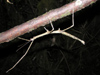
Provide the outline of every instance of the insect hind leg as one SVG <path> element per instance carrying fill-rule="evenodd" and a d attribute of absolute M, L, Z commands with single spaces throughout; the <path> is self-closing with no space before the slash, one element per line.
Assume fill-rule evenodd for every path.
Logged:
<path fill-rule="evenodd" d="M 69 27 L 63 30 L 64 31 L 65 31 L 73 27 L 74 27 L 74 10 L 73 8 L 72 15 L 72 25 Z"/>

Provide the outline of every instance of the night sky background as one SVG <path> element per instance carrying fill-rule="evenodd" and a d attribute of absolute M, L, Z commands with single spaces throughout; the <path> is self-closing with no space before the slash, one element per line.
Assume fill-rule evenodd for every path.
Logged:
<path fill-rule="evenodd" d="M 25 52 L 27 49 L 29 45 L 29 43 L 17 52 L 15 51 L 18 49 L 24 44 L 28 42 L 21 40 L 17 38 L 7 43 L 0 44 L 0 75 L 100 75 L 100 1 L 98 0 L 97 2 L 79 11 L 74 14 L 75 16 L 74 20 L 75 22 L 75 26 L 72 28 L 66 31 L 84 40 L 86 43 L 87 44 L 83 45 L 78 41 L 74 40 L 73 39 L 63 35 L 59 34 L 48 35 L 35 40 L 29 52 L 24 58 L 14 69 L 7 73 L 5 72 L 14 65 Z M 31 19 L 43 14 L 48 11 L 53 9 L 58 8 L 72 1 L 73 0 L 9 0 L 14 3 L 12 4 L 10 4 L 5 1 L 7 0 L 0 0 L 0 33 L 5 31 L 13 27 L 21 24 Z M 59 28 L 63 29 L 62 30 L 72 25 L 72 20 L 71 16 L 73 15 L 71 15 L 64 18 L 58 20 L 54 22 L 53 23 L 55 30 L 57 30 Z M 19 37 L 29 39 L 46 31 L 43 29 L 45 28 L 41 27 L 29 33 L 25 34 Z M 51 30 L 51 28 L 50 24 L 45 26 L 47 27 L 46 28 L 50 30 Z"/>

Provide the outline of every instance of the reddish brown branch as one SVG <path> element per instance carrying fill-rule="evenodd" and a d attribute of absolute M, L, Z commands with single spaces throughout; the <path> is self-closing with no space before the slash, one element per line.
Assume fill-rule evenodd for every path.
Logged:
<path fill-rule="evenodd" d="M 20 25 L 10 29 L 11 30 L 8 30 L 4 32 L 0 33 L 0 43 L 8 42 L 19 36 L 29 32 L 41 26 L 43 26 L 49 23 L 50 19 L 52 21 L 54 21 L 61 18 L 65 17 L 71 14 L 74 8 L 74 12 L 78 11 L 84 8 L 93 3 L 97 1 L 98 0 L 82 0 L 82 5 L 75 6 L 75 1 L 74 1 L 71 3 L 65 5 L 59 8 L 52 10 L 51 10 L 48 12 L 47 12 L 44 14 L 38 17 L 28 21 L 29 22 L 26 22 Z"/>

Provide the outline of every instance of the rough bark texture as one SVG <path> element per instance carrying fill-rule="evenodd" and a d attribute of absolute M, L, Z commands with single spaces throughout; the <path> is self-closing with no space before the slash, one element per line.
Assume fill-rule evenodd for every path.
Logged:
<path fill-rule="evenodd" d="M 38 17 L 28 21 L 22 24 L 10 29 L 11 30 L 8 30 L 4 32 L 0 33 L 0 43 L 8 42 L 19 36 L 29 32 L 36 29 L 37 28 L 41 26 L 43 26 L 47 24 L 49 24 L 50 19 L 52 21 L 56 21 L 56 20 L 67 16 L 71 14 L 74 8 L 74 12 L 78 11 L 90 5 L 91 4 L 96 2 L 98 0 L 82 0 L 82 5 L 79 5 L 75 6 L 75 1 L 74 1 L 71 3 L 65 5 L 59 8 L 51 10 L 48 12 L 47 12 L 44 14 Z"/>

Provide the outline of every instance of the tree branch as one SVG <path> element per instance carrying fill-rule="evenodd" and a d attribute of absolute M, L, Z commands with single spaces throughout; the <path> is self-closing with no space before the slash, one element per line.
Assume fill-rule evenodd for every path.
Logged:
<path fill-rule="evenodd" d="M 76 7 L 75 2 L 77 1 L 74 1 L 59 8 L 51 10 L 48 12 L 47 12 L 44 14 L 40 16 L 38 16 L 38 17 L 28 21 L 20 25 L 16 26 L 13 28 L 11 28 L 11 29 L 4 32 L 0 33 L 0 43 L 8 42 L 19 36 L 29 32 L 36 29 L 37 28 L 41 26 L 43 26 L 50 23 L 48 22 L 51 21 L 56 21 L 58 19 L 65 17 L 69 15 L 71 15 L 71 14 L 73 11 L 74 8 L 74 12 L 78 11 L 90 5 L 91 4 L 96 2 L 98 0 L 82 0 L 82 4 L 81 5 L 77 5 Z"/>

